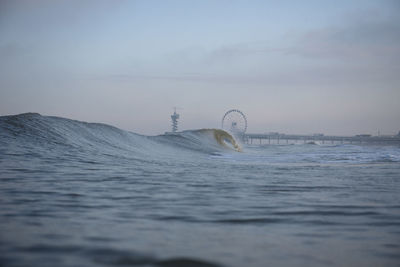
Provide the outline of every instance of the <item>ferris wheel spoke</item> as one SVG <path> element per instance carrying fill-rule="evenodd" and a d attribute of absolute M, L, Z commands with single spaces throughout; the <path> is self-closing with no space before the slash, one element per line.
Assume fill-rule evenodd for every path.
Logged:
<path fill-rule="evenodd" d="M 225 130 L 230 132 L 234 134 L 243 134 L 246 132 L 247 128 L 247 121 L 246 117 L 241 111 L 236 109 L 233 109 L 228 111 L 223 115 L 221 128 Z"/>

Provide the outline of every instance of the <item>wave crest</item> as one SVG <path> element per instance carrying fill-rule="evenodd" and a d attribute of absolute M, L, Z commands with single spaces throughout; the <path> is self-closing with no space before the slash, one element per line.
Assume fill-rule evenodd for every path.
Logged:
<path fill-rule="evenodd" d="M 46 150 L 61 154 L 67 150 L 71 152 L 70 148 L 76 151 L 116 155 L 127 154 L 140 158 L 150 158 L 160 155 L 177 155 L 181 154 L 178 150 L 183 148 L 187 151 L 207 153 L 212 153 L 216 151 L 227 150 L 241 151 L 241 149 L 235 139 L 228 133 L 222 130 L 216 129 L 208 129 L 190 130 L 176 133 L 172 133 L 156 136 L 145 136 L 123 130 L 106 124 L 96 123 L 90 123 L 63 118 L 50 116 L 45 116 L 35 113 L 26 113 L 17 115 L 7 116 L 0 117 L 0 143 L 13 143 L 22 148 L 33 148 L 38 147 L 40 151 Z"/>

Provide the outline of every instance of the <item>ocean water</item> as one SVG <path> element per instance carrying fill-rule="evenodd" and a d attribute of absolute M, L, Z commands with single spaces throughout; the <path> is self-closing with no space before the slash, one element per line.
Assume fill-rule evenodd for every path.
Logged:
<path fill-rule="evenodd" d="M 299 145 L 241 146 L 241 152 L 237 151 L 226 133 L 211 129 L 187 131 L 174 135 L 144 136 L 118 129 L 109 125 L 88 123 L 30 113 L 13 116 L 0 116 L 0 266 L 194 266 L 230 266 L 234 267 L 289 266 L 400 266 L 400 146 L 320 145 L 303 144 Z"/>

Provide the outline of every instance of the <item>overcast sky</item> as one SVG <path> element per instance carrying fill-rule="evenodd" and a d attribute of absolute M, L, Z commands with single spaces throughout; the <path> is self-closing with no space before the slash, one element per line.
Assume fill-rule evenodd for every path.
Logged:
<path fill-rule="evenodd" d="M 378 134 L 394 134 L 400 130 L 400 1 L 369 0 L 351 1 L 203 1 L 116 1 L 11 1 L 0 0 L 0 115 L 35 112 L 92 122 L 102 122 L 142 134 L 160 134 L 170 129 L 170 116 L 175 105 L 181 108 L 180 130 L 219 127 L 223 113 L 232 108 L 239 109 L 248 116 L 248 132 L 318 133 L 351 135 L 361 133 Z"/>

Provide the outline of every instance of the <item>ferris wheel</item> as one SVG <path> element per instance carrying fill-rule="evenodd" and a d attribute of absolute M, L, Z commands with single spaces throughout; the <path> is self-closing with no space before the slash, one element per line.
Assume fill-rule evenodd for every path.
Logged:
<path fill-rule="evenodd" d="M 247 128 L 247 121 L 246 117 L 241 111 L 236 109 L 232 109 L 232 110 L 227 111 L 224 115 L 222 119 L 222 123 L 221 127 L 222 129 L 230 132 L 236 134 L 243 134 L 246 132 Z"/>

